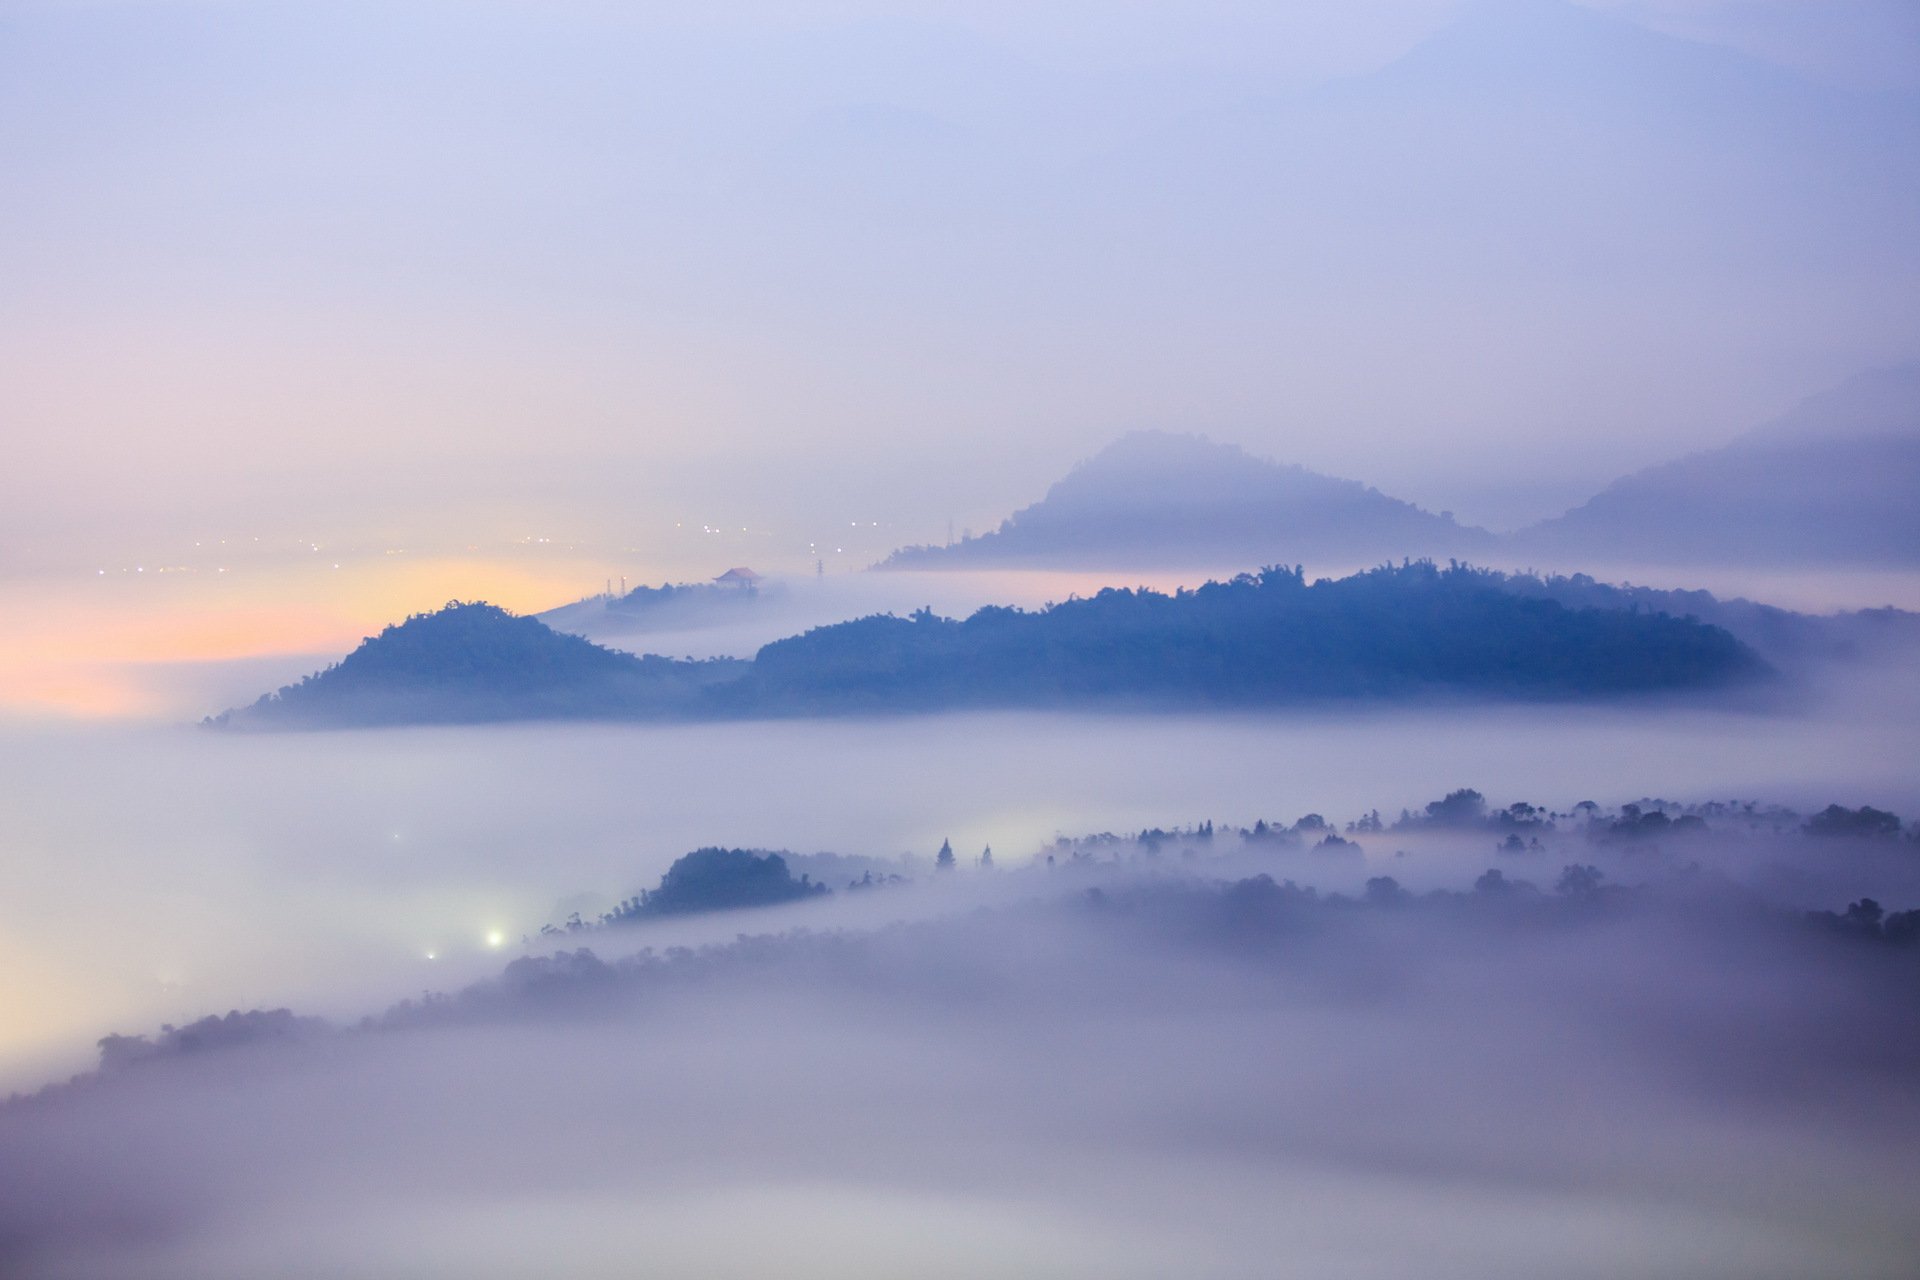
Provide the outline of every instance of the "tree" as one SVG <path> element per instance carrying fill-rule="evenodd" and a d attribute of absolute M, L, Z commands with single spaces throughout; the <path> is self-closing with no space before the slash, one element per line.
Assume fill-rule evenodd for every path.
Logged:
<path fill-rule="evenodd" d="M 1485 816 L 1486 807 L 1483 795 L 1476 790 L 1469 788 L 1463 788 L 1451 792 L 1441 800 L 1427 803 L 1426 814 L 1429 823 L 1441 826 L 1465 826 L 1479 823 Z"/>
<path fill-rule="evenodd" d="M 991 870 L 994 865 L 994 861 L 990 844 L 984 848 L 979 861 L 979 866 L 985 870 Z"/>
<path fill-rule="evenodd" d="M 620 918 L 688 913 L 771 905 L 827 893 L 828 888 L 804 875 L 795 879 L 781 854 L 709 847 L 683 855 L 670 866 L 656 889 L 643 893 L 635 910 L 623 914 Z"/>
<path fill-rule="evenodd" d="M 1809 820 L 1805 829 L 1811 835 L 1832 837 L 1892 838 L 1900 835 L 1901 820 L 1893 813 L 1865 806 L 1857 810 L 1850 810 L 1833 803 Z"/>
<path fill-rule="evenodd" d="M 936 869 L 943 871 L 952 870 L 955 865 L 955 857 L 949 840 L 944 840 L 936 857 Z"/>
<path fill-rule="evenodd" d="M 1570 864 L 1564 868 L 1556 885 L 1556 892 L 1569 897 L 1585 897 L 1598 894 L 1604 874 L 1595 866 L 1584 864 Z"/>

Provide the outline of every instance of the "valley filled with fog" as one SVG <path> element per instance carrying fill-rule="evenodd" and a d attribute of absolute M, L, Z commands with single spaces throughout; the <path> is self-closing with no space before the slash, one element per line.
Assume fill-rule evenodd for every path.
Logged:
<path fill-rule="evenodd" d="M 1920 866 L 1911 843 L 1818 818 L 1827 802 L 1916 808 L 1914 688 L 1819 711 L 1462 708 L 1299 717 L 940 716 L 826 723 L 651 727 L 534 726 L 274 735 L 87 728 L 6 739 L 9 967 L 33 977 L 8 1015 L 10 1085 L 26 1089 L 91 1065 L 93 1038 L 116 1030 L 106 1068 L 0 1109 L 0 1250 L 27 1275 L 79 1277 L 438 1276 L 627 1275 L 635 1264 L 709 1275 L 1271 1276 L 1276 1257 L 1312 1256 L 1314 1275 L 1900 1277 L 1914 1250 L 1913 990 Z M 696 844 L 792 849 L 791 868 L 836 890 L 777 907 L 592 924 Z"/>
<path fill-rule="evenodd" d="M 1336 823 L 1422 804 L 1461 786 L 1561 810 L 1581 801 L 1754 799 L 1811 810 L 1831 802 L 1920 811 L 1920 676 L 1898 659 L 1799 691 L 1784 705 L 1439 706 L 1413 711 L 1371 707 L 1260 714 L 1105 716 L 1007 713 L 651 726 L 533 725 L 225 736 L 187 725 L 12 727 L 0 732 L 12 886 L 2 901 L 11 960 L 41 974 L 9 1017 L 9 1085 L 29 1084 L 45 1062 L 77 1063 L 98 1035 L 266 1001 L 345 1012 L 445 980 L 437 965 L 492 964 L 487 935 L 517 940 L 582 902 L 604 906 L 652 882 L 674 857 L 704 844 L 926 859 L 945 837 L 1019 865 L 1057 837 L 1216 820 L 1242 825 L 1321 813 Z M 1367 839 L 1369 863 L 1391 861 L 1391 839 Z"/>
<path fill-rule="evenodd" d="M 0 1280 L 1542 1280 L 1912 1280 L 1920 1271 L 1920 64 L 1913 0 L 1304 0 L 1300 3 L 731 0 L 712 6 L 9 0 L 0 32 L 0 953 Z"/>
<path fill-rule="evenodd" d="M 8 987 L 0 1028 L 0 1261 L 35 1277 L 526 1276 L 563 1253 L 571 1276 L 625 1275 L 635 1252 L 699 1274 L 1267 1276 L 1274 1253 L 1303 1248 L 1344 1275 L 1899 1276 L 1912 1252 L 1912 1003 L 1920 857 L 1900 820 L 1920 812 L 1920 656 L 1910 614 L 1828 613 L 1881 580 L 1761 575 L 1806 614 L 1685 596 L 1762 655 L 1759 675 L 1733 685 L 1602 697 L 1436 696 L 1150 712 L 1010 710 L 647 723 L 563 722 L 232 732 L 196 718 L 333 659 L 296 653 L 132 667 L 78 645 L 63 661 L 76 680 L 120 681 L 142 714 L 51 719 L 29 703 L 0 722 L 1 839 L 0 961 L 31 979 Z M 878 612 L 1041 606 L 1107 586 L 1098 573 L 1005 572 L 849 574 L 563 604 L 541 618 L 627 652 L 746 658 L 771 640 Z M 781 905 L 649 915 L 634 908 L 693 849 L 779 850 L 806 891 Z M 1609 605 L 1610 587 L 1493 576 L 1489 586 Z M 1199 570 L 1131 578 L 1171 592 L 1205 579 Z"/>
<path fill-rule="evenodd" d="M 1920 666 L 1904 616 L 1787 617 L 1733 609 L 1773 666 L 1741 686 L 1540 701 L 1458 696 L 1153 713 L 1038 711 L 229 732 L 174 716 L 51 720 L 17 711 L 0 727 L 1 959 L 15 972 L 0 1027 L 0 1261 L 32 1277 L 452 1276 L 625 1275 L 641 1253 L 668 1272 L 722 1275 L 1270 1276 L 1275 1255 L 1306 1250 L 1313 1275 L 1900 1277 L 1915 1251 L 1913 972 L 1920 957 L 1920 854 L 1901 820 L 1920 812 Z M 546 616 L 635 651 L 751 653 L 762 637 L 918 600 L 961 614 L 989 592 L 1029 604 L 1098 584 L 1053 575 L 871 575 L 848 584 L 798 578 L 658 626 L 587 600 Z M 795 900 L 659 914 L 634 909 L 692 849 L 783 850 Z M 143 673 L 174 698 L 259 689 L 265 667 L 250 657 L 183 685 L 163 667 Z"/>

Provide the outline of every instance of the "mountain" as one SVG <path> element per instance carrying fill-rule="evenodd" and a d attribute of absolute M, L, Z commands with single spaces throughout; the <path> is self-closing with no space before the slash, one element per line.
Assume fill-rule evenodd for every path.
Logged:
<path fill-rule="evenodd" d="M 1603 583 L 1585 574 L 1543 576 L 1455 566 L 1454 572 L 1471 575 L 1490 588 L 1529 598 L 1554 601 L 1570 609 L 1626 610 L 1693 619 L 1724 629 L 1771 661 L 1795 667 L 1810 661 L 1854 660 L 1868 654 L 1910 650 L 1920 639 L 1920 614 L 1888 607 L 1810 615 L 1737 597 L 1721 598 L 1701 589 L 1670 589 Z"/>
<path fill-rule="evenodd" d="M 1462 565 L 1444 569 L 1425 562 L 1312 582 L 1296 571 L 1273 569 L 1172 594 L 1111 588 L 1034 612 L 990 606 L 959 622 L 923 610 L 908 618 L 873 617 L 822 628 L 765 646 L 742 682 L 713 691 L 720 704 L 791 713 L 936 709 L 965 706 L 1269 706 L 1333 698 L 1414 697 L 1438 693 L 1527 698 L 1589 697 L 1720 685 L 1766 669 L 1753 652 L 1721 628 L 1663 614 L 1567 608 L 1554 600 L 1524 598 Z"/>
<path fill-rule="evenodd" d="M 1642 563 L 1847 564 L 1912 566 L 1920 561 L 1920 362 L 1863 374 L 1734 440 L 1730 445 L 1642 470 L 1616 481 L 1579 508 L 1514 535 L 1523 553 L 1568 555 Z"/>
<path fill-rule="evenodd" d="M 1034 611 L 989 606 L 958 622 L 921 610 L 906 618 L 886 614 L 820 628 L 767 645 L 751 660 L 682 661 L 617 654 L 483 604 L 458 604 L 387 629 L 334 667 L 210 722 L 218 727 L 295 727 L 466 722 L 527 718 L 692 719 L 922 712 L 961 708 L 1251 708 L 1334 699 L 1452 696 L 1565 699 L 1712 688 L 1761 674 L 1767 665 L 1730 633 L 1714 625 L 1654 612 L 1577 608 L 1507 590 L 1499 576 L 1424 562 L 1310 583 L 1297 571 L 1274 569 L 1175 593 L 1110 589 Z"/>
<path fill-rule="evenodd" d="M 737 675 L 746 664 L 725 660 L 686 662 L 618 653 L 485 603 L 453 602 L 433 613 L 415 615 L 366 640 L 339 663 L 245 706 L 222 713 L 207 723 L 227 728 L 298 728 L 416 723 L 456 723 L 539 718 L 621 718 L 666 716 L 691 710 L 705 686 Z"/>
<path fill-rule="evenodd" d="M 1078 466 L 1050 489 L 1042 500 L 1015 513 L 994 531 L 949 546 L 902 548 L 883 562 L 886 568 L 960 568 L 1002 566 L 1077 568 L 1188 568 L 1290 563 L 1309 559 L 1350 563 L 1477 552 L 1493 546 L 1494 536 L 1380 493 L 1367 485 L 1257 458 L 1237 447 L 1196 436 L 1150 431 L 1127 435 Z"/>
<path fill-rule="evenodd" d="M 1468 6 L 1460 17 L 1388 65 L 1299 94 L 1257 98 L 1197 115 L 1158 143 L 1170 177 L 1233 220 L 1239 211 L 1270 226 L 1313 230 L 1316 254 L 1346 254 L 1353 269 L 1385 242 L 1402 250 L 1381 267 L 1426 277 L 1452 266 L 1478 283 L 1482 305 L 1500 298 L 1516 280 L 1559 285 L 1597 312 L 1611 311 L 1623 286 L 1687 306 L 1679 287 L 1764 279 L 1784 289 L 1802 290 L 1807 265 L 1864 273 L 1868 263 L 1909 279 L 1916 259 L 1902 231 L 1920 210 L 1920 102 L 1913 95 L 1858 92 L 1820 83 L 1728 48 L 1660 33 L 1621 16 L 1563 0 L 1493 0 Z M 1429 263 L 1410 261 L 1402 235 L 1413 235 Z"/>
<path fill-rule="evenodd" d="M 722 582 L 664 583 L 660 587 L 637 586 L 622 595 L 595 595 L 535 614 L 541 622 L 558 631 L 590 636 L 620 636 L 694 629 L 736 621 L 780 600 L 786 591 L 781 584 L 760 582 L 756 580 L 741 586 Z"/>

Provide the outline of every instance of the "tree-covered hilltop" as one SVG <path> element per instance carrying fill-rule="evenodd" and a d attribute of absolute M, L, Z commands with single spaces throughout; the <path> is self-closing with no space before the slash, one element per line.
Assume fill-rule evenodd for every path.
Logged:
<path fill-rule="evenodd" d="M 1846 657 L 1874 647 L 1912 644 L 1920 635 L 1920 614 L 1889 607 L 1853 610 L 1823 615 L 1802 613 L 1737 597 L 1721 598 L 1703 589 L 1678 589 L 1603 583 L 1582 572 L 1568 575 L 1507 572 L 1457 565 L 1452 570 L 1472 574 L 1486 585 L 1511 594 L 1557 601 L 1566 607 L 1636 611 L 1694 618 L 1724 628 L 1772 660 L 1790 660 L 1806 657 Z"/>
<path fill-rule="evenodd" d="M 763 647 L 745 680 L 711 691 L 715 702 L 742 710 L 782 713 L 971 706 L 1123 704 L 1230 707 L 1326 699 L 1453 693 L 1500 697 L 1569 698 L 1720 686 L 1767 669 L 1755 654 L 1722 628 L 1658 613 L 1574 608 L 1512 594 L 1470 568 L 1421 562 L 1309 583 L 1299 571 L 1276 568 L 1168 595 L 1149 590 L 1111 589 L 1032 612 L 990 606 L 959 622 L 921 611 L 906 618 L 880 615 L 816 630 Z"/>
<path fill-rule="evenodd" d="M 453 601 L 438 611 L 414 615 L 365 640 L 341 662 L 210 721 L 222 727 L 316 727 L 353 724 L 450 723 L 535 718 L 628 718 L 686 714 L 694 710 L 706 685 L 738 676 L 746 664 L 732 661 L 691 662 L 621 654 L 486 603 Z"/>
<path fill-rule="evenodd" d="M 805 875 L 795 878 L 781 853 L 706 846 L 682 856 L 671 865 L 654 890 L 643 890 L 603 917 L 601 923 L 621 923 L 653 917 L 776 905 L 828 894 L 829 888 Z"/>
<path fill-rule="evenodd" d="M 817 629 L 764 646 L 753 660 L 682 661 L 617 653 L 488 605 L 456 603 L 389 628 L 335 666 L 213 721 L 241 727 L 464 722 L 532 718 L 681 719 L 1037 707 L 1239 708 L 1318 700 L 1446 695 L 1510 698 L 1580 698 L 1718 687 L 1768 670 L 1758 655 L 1720 627 L 1659 612 L 1579 608 L 1505 589 L 1502 578 L 1463 566 L 1418 562 L 1310 584 L 1298 569 L 1272 569 L 1171 594 L 1114 588 L 1033 611 L 990 606 L 959 622 L 922 610 L 907 617 L 879 615 Z"/>

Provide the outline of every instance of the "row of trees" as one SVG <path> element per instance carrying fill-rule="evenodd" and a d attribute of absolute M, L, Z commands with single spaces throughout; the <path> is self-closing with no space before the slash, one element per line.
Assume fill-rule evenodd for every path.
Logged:
<path fill-rule="evenodd" d="M 921 610 L 907 617 L 879 616 L 817 629 L 762 648 L 747 679 L 714 693 L 721 706 L 794 712 L 1107 702 L 1255 705 L 1306 699 L 1403 695 L 1442 689 L 1528 697 L 1575 697 L 1720 684 L 1764 671 L 1764 664 L 1726 631 L 1694 620 L 1618 610 L 1575 609 L 1502 591 L 1471 570 L 1419 562 L 1310 584 L 1296 569 L 1273 568 L 1169 595 L 1149 590 L 1110 589 L 1035 611 L 989 606 L 958 622 Z"/>

